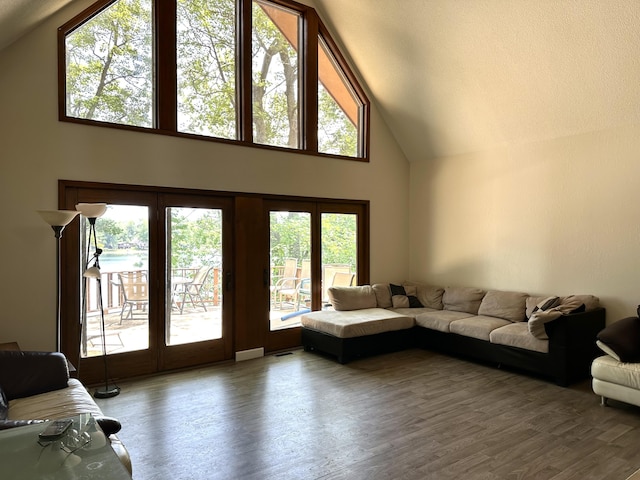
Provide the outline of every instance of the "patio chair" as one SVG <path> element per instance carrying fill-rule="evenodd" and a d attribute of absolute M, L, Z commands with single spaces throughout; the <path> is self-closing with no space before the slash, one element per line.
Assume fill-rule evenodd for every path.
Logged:
<path fill-rule="evenodd" d="M 147 271 L 134 271 L 132 272 L 122 272 L 118 273 L 119 284 L 123 299 L 120 323 L 126 318 L 133 318 L 133 308 L 142 308 L 145 312 L 149 302 Z M 125 317 L 125 312 L 128 306 L 128 312 Z"/>
<path fill-rule="evenodd" d="M 310 260 L 303 260 L 301 272 L 300 279 L 297 283 L 295 294 L 296 303 L 296 307 L 299 311 L 300 307 L 300 304 L 304 302 L 304 303 L 311 298 L 311 264 Z"/>
<path fill-rule="evenodd" d="M 206 313 L 207 309 L 201 294 L 203 287 L 212 268 L 209 266 L 202 266 L 197 271 L 193 278 L 189 281 L 181 284 L 181 289 L 175 293 L 179 301 L 179 310 L 182 315 L 184 307 L 188 296 L 188 300 L 194 308 L 201 306 Z"/>
<path fill-rule="evenodd" d="M 295 294 L 298 279 L 297 274 L 297 259 L 293 258 L 285 259 L 285 264 L 283 269 L 282 276 L 276 279 L 274 284 L 271 287 L 272 301 L 276 308 L 282 308 L 282 304 L 283 294 Z"/>

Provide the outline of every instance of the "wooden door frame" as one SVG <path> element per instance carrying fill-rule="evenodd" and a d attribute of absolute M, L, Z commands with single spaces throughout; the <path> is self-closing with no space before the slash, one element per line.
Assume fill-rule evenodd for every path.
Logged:
<path fill-rule="evenodd" d="M 316 209 L 312 228 L 319 232 L 320 213 L 358 213 L 358 280 L 360 284 L 369 284 L 369 201 L 305 197 L 150 186 L 62 180 L 58 180 L 58 208 L 74 210 L 78 202 L 103 202 L 113 198 L 113 203 L 127 204 L 116 195 L 128 195 L 130 204 L 137 195 L 148 200 L 144 204 L 150 203 L 153 196 L 155 211 L 159 209 L 158 199 L 164 194 L 187 197 L 232 198 L 232 224 L 224 228 L 232 228 L 233 245 L 224 247 L 226 252 L 230 252 L 230 269 L 224 272 L 224 287 L 232 308 L 233 319 L 228 320 L 227 331 L 232 333 L 223 350 L 225 359 L 231 359 L 234 352 L 263 347 L 267 353 L 300 345 L 300 327 L 269 339 L 268 322 L 264 321 L 265 306 L 269 301 L 269 284 L 265 285 L 263 273 L 269 266 L 269 230 L 265 206 L 265 202 L 301 204 L 306 203 L 314 204 Z M 80 366 L 80 273 L 79 256 L 80 242 L 79 221 L 74 221 L 65 228 L 61 244 L 61 341 L 61 350 L 74 365 Z M 117 355 L 109 357 L 110 377 L 123 378 L 158 372 L 158 365 L 171 362 L 158 360 L 158 339 L 164 336 L 151 335 L 149 348 L 154 350 L 154 356 L 133 352 L 124 359 Z M 86 384 L 98 383 L 103 380 L 102 356 L 83 359 L 79 375 Z M 166 245 L 159 228 L 149 228 L 149 255 L 165 255 Z M 320 278 L 320 237 L 316 234 L 312 239 L 312 271 L 316 278 Z M 318 310 L 321 306 L 319 281 L 313 292 L 312 307 Z M 165 298 L 157 294 L 152 300 L 155 310 L 163 308 Z M 176 349 L 176 355 L 191 355 L 187 346 L 182 353 Z M 218 361 L 221 357 L 214 356 L 212 361 Z M 161 265 L 157 257 L 153 263 Z M 165 277 L 160 273 L 157 278 Z"/>

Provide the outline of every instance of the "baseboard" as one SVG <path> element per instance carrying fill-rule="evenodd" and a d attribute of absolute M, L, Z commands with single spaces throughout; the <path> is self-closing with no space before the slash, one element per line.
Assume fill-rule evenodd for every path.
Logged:
<path fill-rule="evenodd" d="M 259 358 L 264 356 L 264 347 L 259 347 L 261 348 L 257 348 L 241 351 L 235 352 L 235 361 L 241 361 Z"/>

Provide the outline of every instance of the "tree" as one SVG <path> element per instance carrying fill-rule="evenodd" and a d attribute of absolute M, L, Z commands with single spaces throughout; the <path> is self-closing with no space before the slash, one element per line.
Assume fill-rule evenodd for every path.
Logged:
<path fill-rule="evenodd" d="M 66 106 L 68 116 L 141 126 L 152 126 L 152 45 L 151 0 L 120 0 L 91 19 L 66 37 L 67 69 L 67 91 Z"/>
<path fill-rule="evenodd" d="M 178 77 L 178 104 L 179 130 L 187 132 L 209 135 L 224 138 L 236 138 L 236 116 L 237 106 L 236 83 L 235 0 L 179 0 L 177 11 L 178 40 L 177 45 Z"/>
<path fill-rule="evenodd" d="M 205 265 L 220 267 L 222 258 L 222 210 L 179 208 L 171 208 L 171 268 L 193 268 Z"/>

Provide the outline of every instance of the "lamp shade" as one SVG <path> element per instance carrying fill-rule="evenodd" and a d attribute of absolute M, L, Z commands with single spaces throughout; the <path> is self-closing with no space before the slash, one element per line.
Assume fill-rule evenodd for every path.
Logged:
<path fill-rule="evenodd" d="M 80 213 L 79 211 L 65 210 L 38 210 L 39 215 L 41 216 L 43 220 L 51 226 L 56 226 L 63 227 L 67 225 Z"/>
<path fill-rule="evenodd" d="M 107 207 L 107 203 L 80 203 L 76 204 L 76 208 L 81 214 L 87 218 L 98 218 L 102 216 L 106 211 Z"/>
<path fill-rule="evenodd" d="M 97 279 L 101 277 L 101 273 L 99 268 L 95 266 L 89 268 L 84 272 L 83 277 Z"/>

